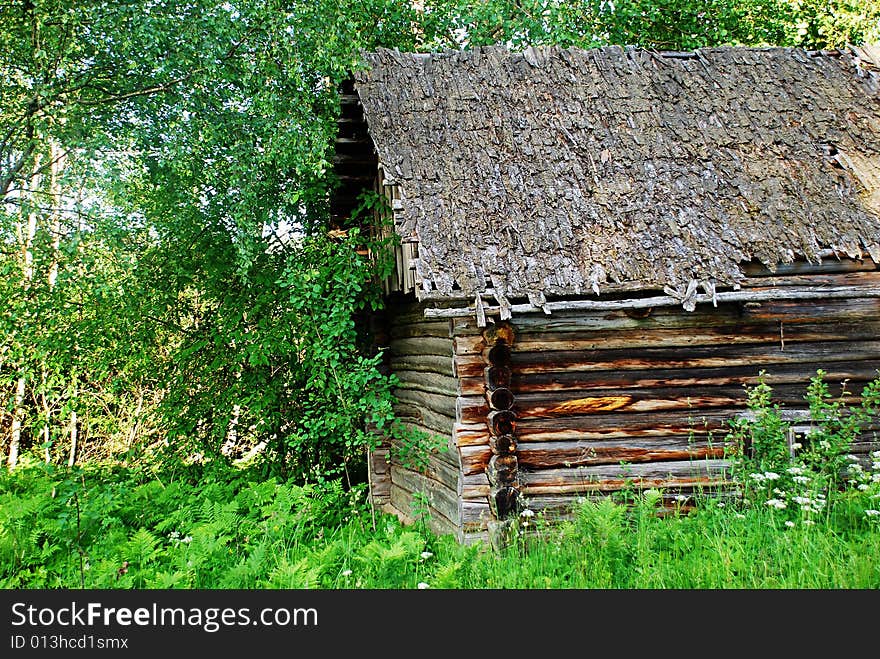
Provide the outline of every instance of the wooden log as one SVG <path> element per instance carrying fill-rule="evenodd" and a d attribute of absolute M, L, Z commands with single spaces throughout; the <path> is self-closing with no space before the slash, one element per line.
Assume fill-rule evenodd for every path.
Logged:
<path fill-rule="evenodd" d="M 485 472 L 480 472 L 475 474 L 464 474 L 462 478 L 462 487 L 461 498 L 467 500 L 477 500 L 486 501 L 490 491 L 490 486 Z"/>
<path fill-rule="evenodd" d="M 576 392 L 615 389 L 646 389 L 658 387 L 690 387 L 700 389 L 722 385 L 754 386 L 759 380 L 759 369 L 749 365 L 742 366 L 688 369 L 656 369 L 597 372 L 554 372 L 522 375 L 516 374 L 512 377 L 511 390 L 516 394 L 547 392 Z M 827 372 L 824 380 L 828 382 L 841 382 L 848 379 L 852 387 L 880 377 L 880 363 L 875 359 L 863 361 L 835 362 L 818 362 L 769 365 L 763 379 L 768 385 L 799 384 L 803 385 L 821 369 Z"/>
<path fill-rule="evenodd" d="M 492 456 L 492 452 L 488 446 L 465 446 L 460 449 L 460 456 L 462 473 L 466 475 L 476 474 L 486 472 L 489 461 Z"/>
<path fill-rule="evenodd" d="M 810 263 L 806 261 L 795 261 L 791 263 L 782 263 L 775 266 L 773 271 L 761 262 L 754 262 L 746 263 L 741 266 L 744 274 L 749 278 L 777 277 L 791 275 L 807 275 L 869 271 L 876 270 L 878 266 L 870 259 L 859 260 L 846 258 L 838 259 L 832 256 L 820 263 Z"/>
<path fill-rule="evenodd" d="M 786 323 L 780 320 L 756 321 L 747 323 L 737 322 L 713 327 L 695 328 L 684 331 L 680 328 L 648 328 L 633 330 L 613 330 L 582 333 L 552 334 L 536 334 L 523 337 L 517 348 L 518 352 L 578 351 L 583 350 L 663 348 L 745 344 L 766 344 L 782 346 L 803 342 L 868 340 L 880 335 L 880 315 L 876 318 L 864 318 L 847 322 L 828 320 L 817 322 Z"/>
<path fill-rule="evenodd" d="M 487 392 L 486 397 L 489 408 L 493 410 L 509 410 L 513 408 L 515 400 L 513 393 L 507 388 L 503 387 L 499 387 Z M 463 398 L 458 399 L 462 400 Z"/>
<path fill-rule="evenodd" d="M 769 275 L 747 279 L 742 282 L 742 288 L 791 287 L 799 287 L 804 288 L 820 286 L 837 287 L 851 286 L 855 287 L 862 286 L 868 287 L 880 284 L 880 271 L 874 270 L 864 270 L 839 273 L 798 273 Z"/>
<path fill-rule="evenodd" d="M 504 435 L 500 436 L 490 435 L 489 444 L 489 448 L 492 454 L 501 455 L 515 454 L 517 450 L 517 446 L 516 437 L 513 435 Z"/>
<path fill-rule="evenodd" d="M 437 433 L 434 433 L 428 429 L 409 422 L 404 422 L 403 425 L 408 430 L 421 432 L 432 436 L 432 441 L 439 441 L 446 440 L 445 444 L 446 450 L 434 449 L 426 453 L 429 464 L 438 463 L 442 463 L 446 465 L 456 473 L 461 469 L 460 455 L 458 449 L 452 445 L 451 436 L 442 436 Z M 391 441 L 391 454 L 394 462 L 400 464 L 397 440 Z"/>
<path fill-rule="evenodd" d="M 409 324 L 400 324 L 396 322 L 389 323 L 389 335 L 391 339 L 407 339 L 425 337 L 432 337 L 448 339 L 452 338 L 452 329 L 450 320 L 428 321 L 422 316 L 421 322 Z"/>
<path fill-rule="evenodd" d="M 488 350 L 489 347 L 483 337 L 479 335 L 466 335 L 464 336 L 455 336 L 453 340 L 453 352 L 456 354 L 482 354 L 484 350 Z"/>
<path fill-rule="evenodd" d="M 735 322 L 746 323 L 753 319 L 781 320 L 788 324 L 831 320 L 843 322 L 868 318 L 877 318 L 880 302 L 877 298 L 812 299 L 807 303 L 800 301 L 772 300 L 751 304 L 733 301 L 719 303 L 717 307 L 701 306 L 692 312 L 686 312 L 679 307 L 661 307 L 653 309 L 647 318 L 628 317 L 626 309 L 597 311 L 574 310 L 570 311 L 560 310 L 551 315 L 537 314 L 525 314 L 517 317 L 517 343 L 552 333 L 587 333 L 597 331 L 630 330 L 651 328 L 662 329 L 702 328 L 728 325 Z M 468 323 L 468 319 L 454 319 L 453 324 Z M 472 330 L 455 328 L 455 332 L 469 332 Z"/>
<path fill-rule="evenodd" d="M 490 484 L 496 487 L 510 485 L 514 485 L 517 477 L 517 456 L 513 455 L 492 455 L 485 470 Z"/>
<path fill-rule="evenodd" d="M 481 445 L 486 446 L 489 444 L 489 440 L 490 434 L 485 422 L 477 424 L 468 424 L 456 423 L 453 430 L 453 442 L 458 447 Z"/>
<path fill-rule="evenodd" d="M 516 331 L 511 323 L 502 321 L 491 324 L 483 330 L 482 335 L 487 345 L 493 345 L 498 342 L 502 342 L 509 346 L 513 346 L 516 339 Z"/>
<path fill-rule="evenodd" d="M 373 449 L 369 454 L 369 462 L 372 474 L 379 476 L 384 476 L 389 472 L 390 466 L 390 452 L 388 447 Z"/>
<path fill-rule="evenodd" d="M 598 501 L 615 496 L 615 491 L 603 491 L 599 490 L 564 494 L 535 495 L 523 496 L 521 502 L 523 507 L 544 515 L 545 519 L 556 521 L 574 519 L 580 506 L 586 501 Z M 686 514 L 696 509 L 696 503 L 699 498 L 710 496 L 714 499 L 731 500 L 735 498 L 730 488 L 706 486 L 697 488 L 689 487 L 665 488 L 660 490 L 659 502 L 664 508 Z M 634 488 L 638 491 L 645 488 Z"/>
<path fill-rule="evenodd" d="M 509 388 L 512 374 L 510 367 L 504 366 L 489 366 L 484 369 L 485 385 L 486 391 L 493 391 L 498 388 Z"/>
<path fill-rule="evenodd" d="M 391 357 L 428 355 L 449 356 L 453 355 L 453 341 L 447 338 L 429 337 L 407 338 L 395 339 L 390 341 L 388 352 Z"/>
<path fill-rule="evenodd" d="M 425 475 L 402 468 L 396 465 L 392 465 L 391 472 L 392 485 L 400 488 L 409 493 L 419 493 L 424 495 L 427 503 L 433 510 L 441 514 L 455 526 L 460 526 L 461 516 L 458 493 L 452 490 L 444 484 Z M 411 511 L 402 511 L 411 513 Z"/>
<path fill-rule="evenodd" d="M 502 411 L 490 411 L 487 417 L 487 424 L 491 433 L 497 436 L 514 434 L 516 429 L 517 419 L 516 415 L 507 409 Z"/>
<path fill-rule="evenodd" d="M 728 433 L 731 419 L 735 417 L 738 410 L 711 410 L 692 415 L 680 413 L 639 413 L 524 420 L 518 424 L 517 435 L 520 446 L 526 442 L 549 441 L 575 441 L 608 440 L 623 438 L 652 438 L 684 435 L 702 437 L 710 433 L 715 437 L 723 437 Z"/>
<path fill-rule="evenodd" d="M 489 503 L 490 509 L 495 519 L 502 520 L 516 512 L 519 495 L 520 493 L 517 487 L 510 486 L 504 486 L 496 488 L 492 488 L 489 498 Z"/>
<path fill-rule="evenodd" d="M 641 487 L 714 487 L 730 484 L 728 473 L 731 465 L 727 460 L 716 459 L 710 460 L 671 462 L 651 462 L 638 464 L 589 466 L 531 471 L 521 469 L 519 474 L 520 488 L 524 496 L 559 494 L 597 491 L 613 491 L 632 486 Z"/>
<path fill-rule="evenodd" d="M 390 504 L 400 512 L 408 524 L 414 523 L 413 512 L 418 505 L 412 492 L 392 483 L 390 495 Z M 426 522 L 428 528 L 437 535 L 456 534 L 460 533 L 460 525 L 447 518 L 441 511 L 430 506 Z"/>
<path fill-rule="evenodd" d="M 406 370 L 403 370 L 393 373 L 400 380 L 399 388 L 415 390 L 447 396 L 457 396 L 459 388 L 459 381 L 454 377 L 447 375 L 443 375 L 431 372 L 422 372 Z"/>
<path fill-rule="evenodd" d="M 398 402 L 393 405 L 393 410 L 395 414 L 401 421 L 415 424 L 437 433 L 443 436 L 449 435 L 455 423 L 455 419 L 432 411 L 424 407 L 412 404 Z"/>
<path fill-rule="evenodd" d="M 869 285 L 847 286 L 807 286 L 757 287 L 741 290 L 717 292 L 713 295 L 703 294 L 696 294 L 693 299 L 694 304 L 712 305 L 721 302 L 735 301 L 740 302 L 759 302 L 775 300 L 806 300 L 840 298 L 873 298 L 880 297 L 880 285 Z M 565 300 L 545 303 L 541 308 L 530 303 L 510 305 L 510 311 L 515 314 L 541 313 L 571 310 L 606 311 L 632 309 L 641 309 L 682 305 L 682 299 L 668 295 L 659 295 L 650 297 L 615 300 Z M 445 308 L 430 308 L 425 308 L 425 316 L 429 318 L 451 318 L 474 314 L 473 310 L 467 307 Z M 497 306 L 484 306 L 485 315 L 497 316 L 501 314 L 501 308 Z"/>
<path fill-rule="evenodd" d="M 425 372 L 430 372 L 448 376 L 455 377 L 454 361 L 451 356 L 427 355 L 409 355 L 400 357 L 390 356 L 388 364 L 392 372 L 410 371 Z"/>
<path fill-rule="evenodd" d="M 486 380 L 482 377 L 464 377 L 462 378 L 458 378 L 459 392 L 458 390 L 459 395 L 469 396 L 472 395 L 483 395 L 486 390 Z"/>
<path fill-rule="evenodd" d="M 460 466 L 457 449 L 453 442 L 452 433 L 441 433 L 420 424 L 415 420 L 401 418 L 400 423 L 406 431 L 425 435 L 424 442 L 424 446 L 445 446 L 446 450 L 434 449 L 431 453 L 436 455 L 438 460 L 442 460 L 456 467 Z M 396 440 L 387 440 L 387 443 L 397 449 Z"/>
<path fill-rule="evenodd" d="M 516 411 L 518 420 L 592 414 L 683 410 L 696 412 L 707 409 L 744 407 L 747 403 L 747 395 L 744 387 L 735 385 L 717 385 L 698 388 L 671 388 L 661 387 L 640 389 L 594 390 L 590 396 L 583 397 L 581 392 L 521 393 L 517 399 Z M 809 374 L 805 373 L 803 379 L 796 384 L 781 384 L 773 387 L 772 402 L 784 405 L 802 405 L 808 384 Z M 829 382 L 829 393 L 841 403 L 852 404 L 859 400 L 859 387 L 845 386 L 839 382 Z M 463 408 L 460 413 L 462 418 L 467 418 L 467 411 Z"/>
<path fill-rule="evenodd" d="M 628 370 L 654 368 L 698 368 L 752 366 L 757 370 L 775 364 L 807 363 L 866 360 L 877 359 L 880 354 L 880 341 L 844 341 L 831 344 L 827 342 L 811 343 L 800 343 L 785 347 L 760 345 L 726 346 L 704 346 L 692 348 L 687 351 L 664 348 L 644 348 L 634 353 L 629 350 L 603 350 L 513 353 L 511 364 L 512 371 L 518 376 L 527 374 L 547 372 Z M 456 356 L 456 368 L 461 375 L 476 376 L 484 367 L 482 360 L 465 356 Z"/>
<path fill-rule="evenodd" d="M 725 457 L 727 449 L 723 440 L 717 442 L 695 441 L 689 437 L 678 437 L 649 441 L 643 439 L 626 441 L 560 442 L 520 443 L 517 455 L 521 468 L 534 470 L 552 468 L 607 464 L 633 463 L 661 461 L 688 460 Z"/>
<path fill-rule="evenodd" d="M 492 517 L 490 509 L 487 501 L 480 502 L 476 501 L 462 501 L 462 526 L 465 532 L 472 531 L 486 528 L 486 524 Z"/>
<path fill-rule="evenodd" d="M 511 359 L 511 349 L 506 343 L 498 342 L 489 349 L 484 359 L 492 366 L 509 366 Z"/>
<path fill-rule="evenodd" d="M 456 418 L 457 414 L 456 405 L 457 397 L 452 395 L 444 395 L 427 392 L 400 388 L 395 388 L 393 392 L 398 401 L 420 407 L 451 418 Z"/>

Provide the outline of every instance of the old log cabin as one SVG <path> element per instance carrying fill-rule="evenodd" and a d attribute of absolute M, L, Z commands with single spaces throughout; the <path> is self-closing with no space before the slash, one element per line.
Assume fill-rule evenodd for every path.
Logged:
<path fill-rule="evenodd" d="M 388 302 L 384 318 L 388 364 L 399 380 L 397 413 L 409 424 L 448 441 L 448 450 L 434 453 L 426 470 L 409 469 L 380 448 L 370 458 L 373 501 L 410 516 L 415 499 L 428 501 L 431 524 L 464 540 L 484 536 L 491 525 L 526 508 L 561 515 L 576 497 L 612 492 L 626 485 L 660 487 L 670 496 L 725 483 L 724 441 L 728 420 L 745 410 L 745 385 L 753 384 L 762 370 L 784 409 L 803 409 L 806 383 L 821 367 L 835 391 L 857 393 L 880 369 L 880 73 L 876 47 L 822 53 L 780 48 L 723 48 L 669 54 L 614 47 L 591 50 L 534 47 L 522 52 L 490 47 L 419 55 L 385 50 L 366 54 L 345 95 L 335 162 L 342 183 L 332 209 L 343 221 L 365 187 L 386 194 L 393 212 L 393 229 L 400 237 L 394 274 L 385 284 Z"/>

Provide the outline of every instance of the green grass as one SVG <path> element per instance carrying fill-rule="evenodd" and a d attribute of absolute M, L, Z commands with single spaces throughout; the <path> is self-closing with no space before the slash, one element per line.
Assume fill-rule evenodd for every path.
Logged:
<path fill-rule="evenodd" d="M 167 473 L 96 467 L 71 471 L 32 466 L 0 474 L 0 588 L 319 588 L 408 589 L 422 587 L 454 589 L 516 588 L 521 589 L 875 589 L 880 587 L 880 524 L 864 514 L 865 502 L 841 493 L 811 525 L 784 523 L 791 518 L 768 506 L 738 507 L 709 498 L 692 514 L 656 516 L 657 493 L 638 495 L 628 507 L 608 500 L 580 503 L 569 520 L 550 524 L 539 515 L 522 517 L 510 547 L 497 553 L 480 543 L 462 547 L 450 537 L 433 536 L 422 522 L 404 528 L 395 517 L 373 514 L 363 503 L 363 491 L 346 492 L 338 481 L 306 486 L 259 480 L 247 474 Z"/>

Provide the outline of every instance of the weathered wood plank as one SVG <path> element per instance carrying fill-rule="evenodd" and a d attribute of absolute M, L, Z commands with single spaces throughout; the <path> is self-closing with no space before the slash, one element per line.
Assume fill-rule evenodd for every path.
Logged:
<path fill-rule="evenodd" d="M 484 421 L 480 423 L 468 424 L 456 423 L 453 432 L 453 440 L 455 445 L 459 447 L 481 445 L 489 446 L 489 433 L 488 428 Z"/>
<path fill-rule="evenodd" d="M 625 441 L 561 442 L 520 443 L 517 454 L 520 466 L 525 469 L 538 469 L 606 464 L 635 463 L 657 461 L 692 460 L 696 459 L 721 458 L 725 456 L 724 442 L 709 442 L 705 437 L 698 440 L 685 436 L 674 436 L 647 441 L 641 439 Z"/>
<path fill-rule="evenodd" d="M 453 352 L 456 354 L 482 354 L 487 353 L 491 348 L 481 335 L 471 336 L 467 335 L 463 336 L 459 335 L 454 337 L 453 342 Z"/>
<path fill-rule="evenodd" d="M 704 436 L 709 433 L 722 437 L 727 434 L 730 419 L 735 417 L 738 410 L 710 410 L 691 415 L 680 413 L 638 413 L 522 420 L 517 427 L 517 436 L 520 444 L 539 441 L 554 441 L 607 440 L 621 438 L 651 438 L 683 435 Z"/>
<path fill-rule="evenodd" d="M 700 388 L 721 385 L 754 386 L 759 380 L 759 368 L 750 365 L 740 366 L 691 369 L 657 369 L 596 372 L 562 372 L 536 373 L 523 375 L 513 372 L 511 388 L 516 395 L 532 392 L 574 392 L 621 388 L 688 387 Z M 772 365 L 768 367 L 763 381 L 772 386 L 787 384 L 801 384 L 805 387 L 809 379 L 820 369 L 827 371 L 826 382 L 837 382 L 850 379 L 852 386 L 880 377 L 880 361 L 873 359 L 864 361 L 838 362 L 822 361 Z"/>
<path fill-rule="evenodd" d="M 737 322 L 746 323 L 756 319 L 780 320 L 788 324 L 803 322 L 814 322 L 830 319 L 837 321 L 849 321 L 869 317 L 876 318 L 880 309 L 880 301 L 876 298 L 850 298 L 846 299 L 816 299 L 808 302 L 780 300 L 749 304 L 734 302 L 719 303 L 717 307 L 698 307 L 694 312 L 685 312 L 679 307 L 660 307 L 653 309 L 646 318 L 632 318 L 625 310 L 609 311 L 558 311 L 551 315 L 537 314 L 527 314 L 518 316 L 512 319 L 517 331 L 517 342 L 524 340 L 533 340 L 535 336 L 550 333 L 565 333 L 654 328 L 665 329 L 699 328 L 721 326 Z M 454 324 L 466 323 L 468 319 L 455 319 Z"/>
<path fill-rule="evenodd" d="M 412 492 L 396 484 L 392 484 L 390 495 L 390 504 L 402 514 L 407 523 L 413 523 L 413 512 L 415 500 Z M 453 534 L 457 536 L 460 532 L 460 527 L 454 522 L 450 520 L 440 511 L 435 508 L 431 507 L 426 521 L 429 529 L 438 535 Z"/>
<path fill-rule="evenodd" d="M 404 324 L 400 324 L 396 322 L 392 322 L 389 327 L 389 335 L 392 340 L 399 339 L 407 339 L 425 337 L 431 337 L 449 339 L 452 337 L 451 330 L 452 332 L 451 324 L 449 320 L 431 321 L 422 318 L 422 322 L 418 323 Z"/>
<path fill-rule="evenodd" d="M 408 356 L 434 355 L 441 356 L 449 356 L 453 354 L 453 343 L 451 339 L 428 336 L 426 337 L 393 339 L 389 342 L 388 351 L 390 358 Z"/>
<path fill-rule="evenodd" d="M 484 395 L 486 388 L 486 382 L 484 377 L 463 377 L 457 379 L 459 386 L 459 395 Z"/>
<path fill-rule="evenodd" d="M 396 486 L 410 493 L 419 493 L 424 495 L 427 503 L 433 511 L 441 514 L 455 526 L 460 526 L 461 514 L 458 492 L 452 490 L 442 483 L 426 475 L 417 473 L 392 464 L 391 473 L 392 486 Z M 413 515 L 412 510 L 401 511 Z"/>
<path fill-rule="evenodd" d="M 630 486 L 649 487 L 715 486 L 730 482 L 726 475 L 731 463 L 722 459 L 673 462 L 654 462 L 620 465 L 605 465 L 535 470 L 537 471 L 522 470 L 519 475 L 522 493 L 526 496 L 614 490 Z"/>
<path fill-rule="evenodd" d="M 773 270 L 759 262 L 749 262 L 741 266 L 744 274 L 750 278 L 771 277 L 796 274 L 803 275 L 837 273 L 877 270 L 878 266 L 869 258 L 861 260 L 829 256 L 821 263 L 811 263 L 802 260 L 798 260 L 791 263 L 785 263 L 777 264 Z"/>
<path fill-rule="evenodd" d="M 458 395 L 459 384 L 457 379 L 448 375 L 443 375 L 431 372 L 422 372 L 406 370 L 401 370 L 394 373 L 400 381 L 399 388 L 420 391 L 454 397 Z"/>
<path fill-rule="evenodd" d="M 517 351 L 512 352 L 512 371 L 518 375 L 549 372 L 627 370 L 653 368 L 695 368 L 753 366 L 756 370 L 773 364 L 868 360 L 880 357 L 880 340 L 809 343 L 799 343 L 789 346 L 748 345 L 736 346 L 703 346 L 691 348 L 686 351 L 664 348 L 643 348 L 634 353 L 628 350 L 596 350 L 522 353 Z M 462 375 L 476 378 L 485 365 L 481 359 L 470 356 L 456 356 L 457 370 Z"/>
<path fill-rule="evenodd" d="M 401 424 L 406 430 L 423 433 L 428 436 L 425 442 L 433 446 L 439 444 L 446 447 L 446 451 L 438 450 L 432 450 L 431 455 L 436 456 L 436 459 L 444 461 L 457 468 L 461 467 L 456 446 L 453 443 L 451 433 L 441 433 L 420 424 L 410 418 L 400 418 Z M 388 445 L 395 445 L 396 441 L 390 441 Z"/>
<path fill-rule="evenodd" d="M 820 286 L 755 287 L 746 289 L 718 292 L 712 295 L 702 293 L 694 295 L 692 301 L 696 305 L 714 305 L 720 302 L 760 302 L 776 300 L 809 300 L 835 298 L 880 298 L 880 285 L 834 286 Z M 668 295 L 658 295 L 649 297 L 612 300 L 564 300 L 548 302 L 541 308 L 528 303 L 510 305 L 509 311 L 515 314 L 554 312 L 565 310 L 608 311 L 627 309 L 650 309 L 663 306 L 677 307 L 682 305 L 682 299 Z M 472 309 L 467 307 L 455 308 L 426 308 L 425 315 L 429 318 L 452 318 L 470 315 L 474 313 Z M 485 306 L 484 311 L 487 316 L 499 316 L 502 312 L 500 306 Z"/>
<path fill-rule="evenodd" d="M 485 472 L 488 464 L 492 456 L 492 453 L 488 446 L 465 446 L 460 449 L 462 470 L 465 475 L 468 475 Z"/>
<path fill-rule="evenodd" d="M 464 501 L 462 504 L 462 525 L 465 532 L 483 529 L 486 529 L 487 522 L 492 519 L 488 503 L 475 501 Z"/>
<path fill-rule="evenodd" d="M 479 500 L 488 503 L 488 497 L 490 493 L 490 486 L 487 475 L 483 472 L 475 474 L 464 474 L 462 478 L 462 498 L 468 500 Z"/>
<path fill-rule="evenodd" d="M 451 435 L 453 427 L 455 423 L 455 419 L 435 412 L 427 408 L 412 404 L 398 402 L 393 405 L 394 414 L 402 421 L 412 423 L 422 426 L 443 436 Z"/>
<path fill-rule="evenodd" d="M 444 395 L 421 391 L 399 388 L 395 388 L 393 393 L 399 402 L 425 408 L 426 409 L 453 419 L 457 417 L 456 403 L 457 397 L 450 395 Z"/>
<path fill-rule="evenodd" d="M 405 371 L 430 372 L 448 376 L 455 376 L 453 356 L 425 355 L 410 355 L 398 357 L 391 356 L 387 362 L 392 372 Z"/>
<path fill-rule="evenodd" d="M 847 322 L 830 321 L 811 323 L 804 322 L 787 324 L 778 320 L 744 323 L 740 321 L 714 327 L 690 328 L 686 332 L 681 328 L 648 328 L 633 330 L 614 330 L 564 334 L 552 333 L 523 335 L 515 348 L 518 353 L 531 352 L 569 351 L 612 349 L 635 349 L 661 347 L 677 347 L 686 348 L 702 346 L 745 344 L 767 344 L 781 347 L 800 342 L 869 340 L 880 335 L 880 316 L 872 318 L 867 317 Z"/>

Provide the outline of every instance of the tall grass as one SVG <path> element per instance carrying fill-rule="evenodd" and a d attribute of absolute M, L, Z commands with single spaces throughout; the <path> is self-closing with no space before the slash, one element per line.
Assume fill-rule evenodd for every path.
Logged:
<path fill-rule="evenodd" d="M 796 442 L 762 382 L 748 393 L 752 419 L 737 421 L 731 432 L 733 479 L 739 490 L 722 498 L 706 492 L 692 512 L 665 508 L 660 490 L 626 491 L 624 499 L 579 500 L 566 519 L 550 522 L 527 508 L 515 522 L 512 542 L 497 552 L 478 542 L 464 546 L 451 537 L 431 535 L 424 516 L 405 528 L 394 516 L 374 514 L 365 503 L 364 489 L 345 490 L 338 480 L 303 486 L 261 478 L 245 471 L 213 473 L 193 468 L 165 472 L 97 466 L 61 470 L 35 461 L 11 472 L 0 472 L 0 588 L 157 588 L 488 589 L 880 589 L 880 451 L 849 455 L 854 439 L 864 440 L 863 428 L 880 414 L 880 379 L 865 387 L 860 406 L 847 408 L 831 398 L 819 372 L 807 391 L 813 427 Z"/>
<path fill-rule="evenodd" d="M 515 542 L 497 553 L 481 543 L 461 545 L 452 538 L 432 535 L 422 522 L 405 528 L 392 515 L 373 516 L 363 504 L 361 492 L 344 492 L 339 482 L 310 487 L 239 479 L 198 478 L 97 469 L 56 472 L 33 466 L 0 476 L 0 586 L 7 588 L 323 588 L 406 589 L 422 587 L 456 589 L 514 588 L 521 589 L 748 589 L 761 588 L 874 589 L 880 587 L 880 525 L 842 500 L 835 512 L 810 525 L 787 526 L 775 508 L 761 505 L 739 511 L 708 498 L 694 513 L 657 515 L 657 492 L 641 492 L 628 507 L 609 499 L 579 502 L 568 520 L 549 523 L 539 515 L 522 518 Z"/>

